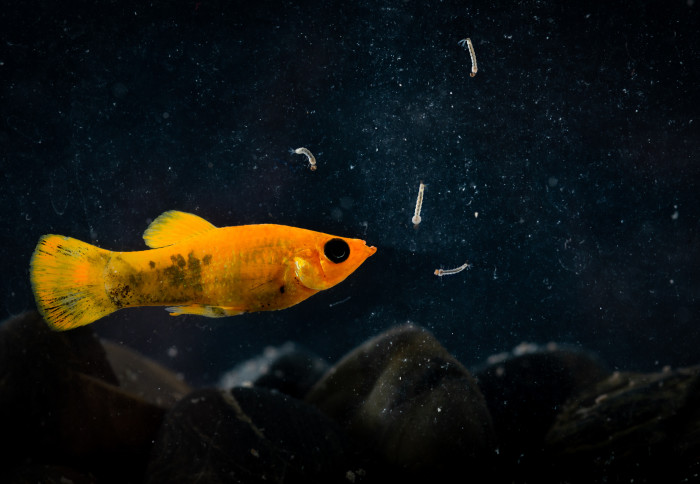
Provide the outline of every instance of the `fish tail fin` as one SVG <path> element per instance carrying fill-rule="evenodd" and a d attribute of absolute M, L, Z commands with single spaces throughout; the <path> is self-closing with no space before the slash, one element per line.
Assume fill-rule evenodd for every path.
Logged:
<path fill-rule="evenodd" d="M 30 278 L 38 309 L 51 328 L 60 331 L 67 330 L 89 324 L 115 311 L 119 308 L 110 298 L 105 289 L 104 271 L 111 257 L 111 252 L 73 238 L 56 235 L 43 235 L 39 241 L 30 261 Z"/>

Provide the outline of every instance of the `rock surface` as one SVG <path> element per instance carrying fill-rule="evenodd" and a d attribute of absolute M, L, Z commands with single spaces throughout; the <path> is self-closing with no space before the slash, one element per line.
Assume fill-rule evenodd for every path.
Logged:
<path fill-rule="evenodd" d="M 323 375 L 308 393 L 304 390 L 319 377 L 314 357 L 299 351 L 278 352 L 266 361 L 264 371 L 250 373 L 249 388 L 190 390 L 188 386 L 165 368 L 122 346 L 98 340 L 89 326 L 66 332 L 52 332 L 36 312 L 28 312 L 0 324 L 0 459 L 0 482 L 97 483 L 147 482 L 330 483 L 435 482 L 477 482 L 487 475 L 489 482 L 587 483 L 592 482 L 696 482 L 700 473 L 700 366 L 649 374 L 609 373 L 597 358 L 580 351 L 554 345 L 524 348 L 492 359 L 476 373 L 476 379 L 425 330 L 411 324 L 395 327 L 356 348 Z M 305 402 L 281 392 L 306 396 Z"/>
<path fill-rule="evenodd" d="M 145 470 L 151 445 L 166 410 L 118 387 L 119 381 L 111 367 L 101 343 L 88 326 L 65 332 L 52 332 L 37 312 L 28 312 L 0 324 L 0 438 L 4 452 L 0 453 L 0 472 L 8 476 L 31 473 L 29 468 L 17 469 L 23 462 L 32 462 L 37 472 L 41 472 L 42 463 L 50 465 L 58 463 L 70 467 L 79 475 L 90 475 L 107 482 L 136 480 Z"/>
<path fill-rule="evenodd" d="M 191 391 L 189 385 L 167 368 L 125 346 L 105 340 L 101 340 L 108 361 L 115 374 L 122 389 L 155 405 L 165 408 L 169 408 Z"/>
<path fill-rule="evenodd" d="M 616 372 L 565 406 L 547 436 L 547 445 L 552 462 L 556 463 L 555 472 L 565 481 L 575 483 L 600 482 L 697 482 L 700 478 L 700 366 L 649 374 L 622 373 Z"/>
<path fill-rule="evenodd" d="M 483 396 L 469 372 L 443 348 L 429 332 L 416 326 L 408 324 L 394 328 L 365 343 L 344 357 L 314 388 L 307 397 L 307 401 L 312 403 L 347 429 L 350 435 L 380 457 L 387 476 L 407 478 L 429 478 L 439 480 L 462 474 L 465 468 L 476 468 L 487 471 L 495 452 L 495 442 L 491 420 Z"/>
<path fill-rule="evenodd" d="M 253 386 L 275 390 L 296 398 L 302 399 L 312 387 L 323 375 L 328 368 L 328 364 L 317 355 L 293 342 L 288 342 L 278 347 L 267 347 L 260 356 L 245 361 L 223 375 L 219 384 L 220 388 L 228 389 L 238 386 Z"/>
<path fill-rule="evenodd" d="M 338 483 L 347 482 L 348 472 L 354 477 L 364 475 L 365 462 L 351 446 L 350 442 L 337 425 L 314 408 L 300 401 L 282 394 L 264 389 L 239 387 L 230 392 L 211 389 L 195 391 L 180 402 L 168 413 L 156 443 L 146 482 L 153 483 L 188 483 L 196 481 L 212 483 Z"/>
<path fill-rule="evenodd" d="M 582 351 L 553 344 L 543 346 L 524 344 L 515 348 L 513 352 L 502 354 L 489 358 L 489 363 L 474 372 L 479 386 L 484 395 L 493 420 L 499 448 L 499 468 L 510 473 L 506 478 L 516 479 L 525 476 L 541 476 L 542 470 L 548 466 L 547 458 L 544 454 L 544 438 L 562 405 L 583 389 L 605 378 L 610 373 L 602 362 L 591 354 Z"/>

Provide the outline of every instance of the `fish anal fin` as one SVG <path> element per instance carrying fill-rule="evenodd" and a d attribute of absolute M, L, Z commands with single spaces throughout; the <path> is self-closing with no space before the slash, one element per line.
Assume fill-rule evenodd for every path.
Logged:
<path fill-rule="evenodd" d="M 217 227 L 199 216 L 189 213 L 172 210 L 165 212 L 156 218 L 149 226 L 146 230 L 143 235 L 144 240 L 149 248 L 159 248 L 171 245 L 212 230 Z"/>
<path fill-rule="evenodd" d="M 186 306 L 167 307 L 166 310 L 171 313 L 170 316 L 177 316 L 185 314 L 190 314 L 203 316 L 213 318 L 232 316 L 238 315 L 246 312 L 238 308 L 203 305 L 188 305 Z"/>

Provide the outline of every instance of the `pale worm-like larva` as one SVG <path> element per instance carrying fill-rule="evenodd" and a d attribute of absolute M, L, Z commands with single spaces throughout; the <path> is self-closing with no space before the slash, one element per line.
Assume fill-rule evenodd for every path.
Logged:
<path fill-rule="evenodd" d="M 471 263 L 467 262 L 461 266 L 458 267 L 453 269 L 437 269 L 433 272 L 436 276 L 441 277 L 447 275 L 451 275 L 456 274 L 462 271 L 471 267 Z"/>
<path fill-rule="evenodd" d="M 294 150 L 293 149 L 293 153 L 298 154 L 302 154 L 306 156 L 310 165 L 309 168 L 311 171 L 315 171 L 317 167 L 316 164 L 316 160 L 314 156 L 307 148 L 301 147 Z"/>
<path fill-rule="evenodd" d="M 470 77 L 474 77 L 478 71 L 476 57 L 472 42 L 471 42 L 470 38 L 465 38 L 458 42 L 461 45 L 469 50 L 472 65 L 470 75 Z"/>
<path fill-rule="evenodd" d="M 418 198 L 417 196 L 416 205 L 413 218 L 412 217 L 412 222 L 415 228 L 419 225 L 422 219 L 420 215 L 422 207 L 424 190 L 425 184 L 421 181 L 419 185 Z"/>

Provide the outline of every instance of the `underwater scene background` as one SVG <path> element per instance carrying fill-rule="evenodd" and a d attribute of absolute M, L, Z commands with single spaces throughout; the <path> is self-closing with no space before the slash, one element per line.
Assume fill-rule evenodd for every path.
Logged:
<path fill-rule="evenodd" d="M 164 210 L 191 211 L 218 226 L 276 223 L 365 240 L 379 250 L 343 283 L 289 309 L 218 319 L 189 316 L 171 317 L 160 307 L 121 310 L 91 325 L 97 335 L 145 354 L 173 370 L 194 386 L 214 385 L 227 370 L 270 347 L 293 341 L 332 363 L 363 342 L 396 325 L 410 322 L 429 330 L 456 359 L 469 368 L 522 343 L 559 343 L 594 353 L 615 370 L 651 371 L 698 364 L 700 297 L 700 115 L 698 7 L 693 0 L 627 2 L 463 1 L 418 2 L 260 1 L 105 1 L 93 2 L 17 1 L 0 9 L 0 162 L 2 169 L 0 200 L 0 310 L 3 320 L 35 308 L 28 272 L 30 257 L 41 234 L 68 235 L 113 251 L 145 250 L 141 233 Z M 411 223 L 421 181 L 425 184 L 420 226 Z M 305 157 L 289 151 L 303 145 L 316 156 L 317 170 L 311 171 Z M 458 42 L 469 36 L 479 68 L 472 78 L 470 53 Z M 468 261 L 470 269 L 440 278 L 433 271 L 458 267 Z"/>
<path fill-rule="evenodd" d="M 113 250 L 144 250 L 141 236 L 150 221 L 168 209 L 193 212 L 220 226 L 260 223 L 281 223 L 365 240 L 379 252 L 342 284 L 284 312 L 251 314 L 223 320 L 170 316 L 161 309 L 123 310 L 95 324 L 98 333 L 137 348 L 199 382 L 215 380 L 221 370 L 269 345 L 295 340 L 331 359 L 394 323 L 412 321 L 432 330 L 462 362 L 477 362 L 522 342 L 564 342 L 592 349 L 615 367 L 643 369 L 697 363 L 699 271 L 698 122 L 698 37 L 692 31 L 698 8 L 685 2 L 601 3 L 498 2 L 488 3 L 440 2 L 429 8 L 414 3 L 275 2 L 102 2 L 20 2 L 3 10 L 1 130 L 3 177 L 1 231 L 3 312 L 9 316 L 34 307 L 28 276 L 28 261 L 39 237 L 47 232 L 68 235 Z M 415 230 L 411 222 L 420 180 L 426 184 L 421 225 Z M 457 41 L 472 38 L 479 70 L 472 79 L 469 54 Z M 288 152 L 301 145 L 312 150 L 319 168 L 311 172 L 304 157 Z M 472 270 L 438 279 L 433 270 L 460 266 L 469 260 Z"/>

